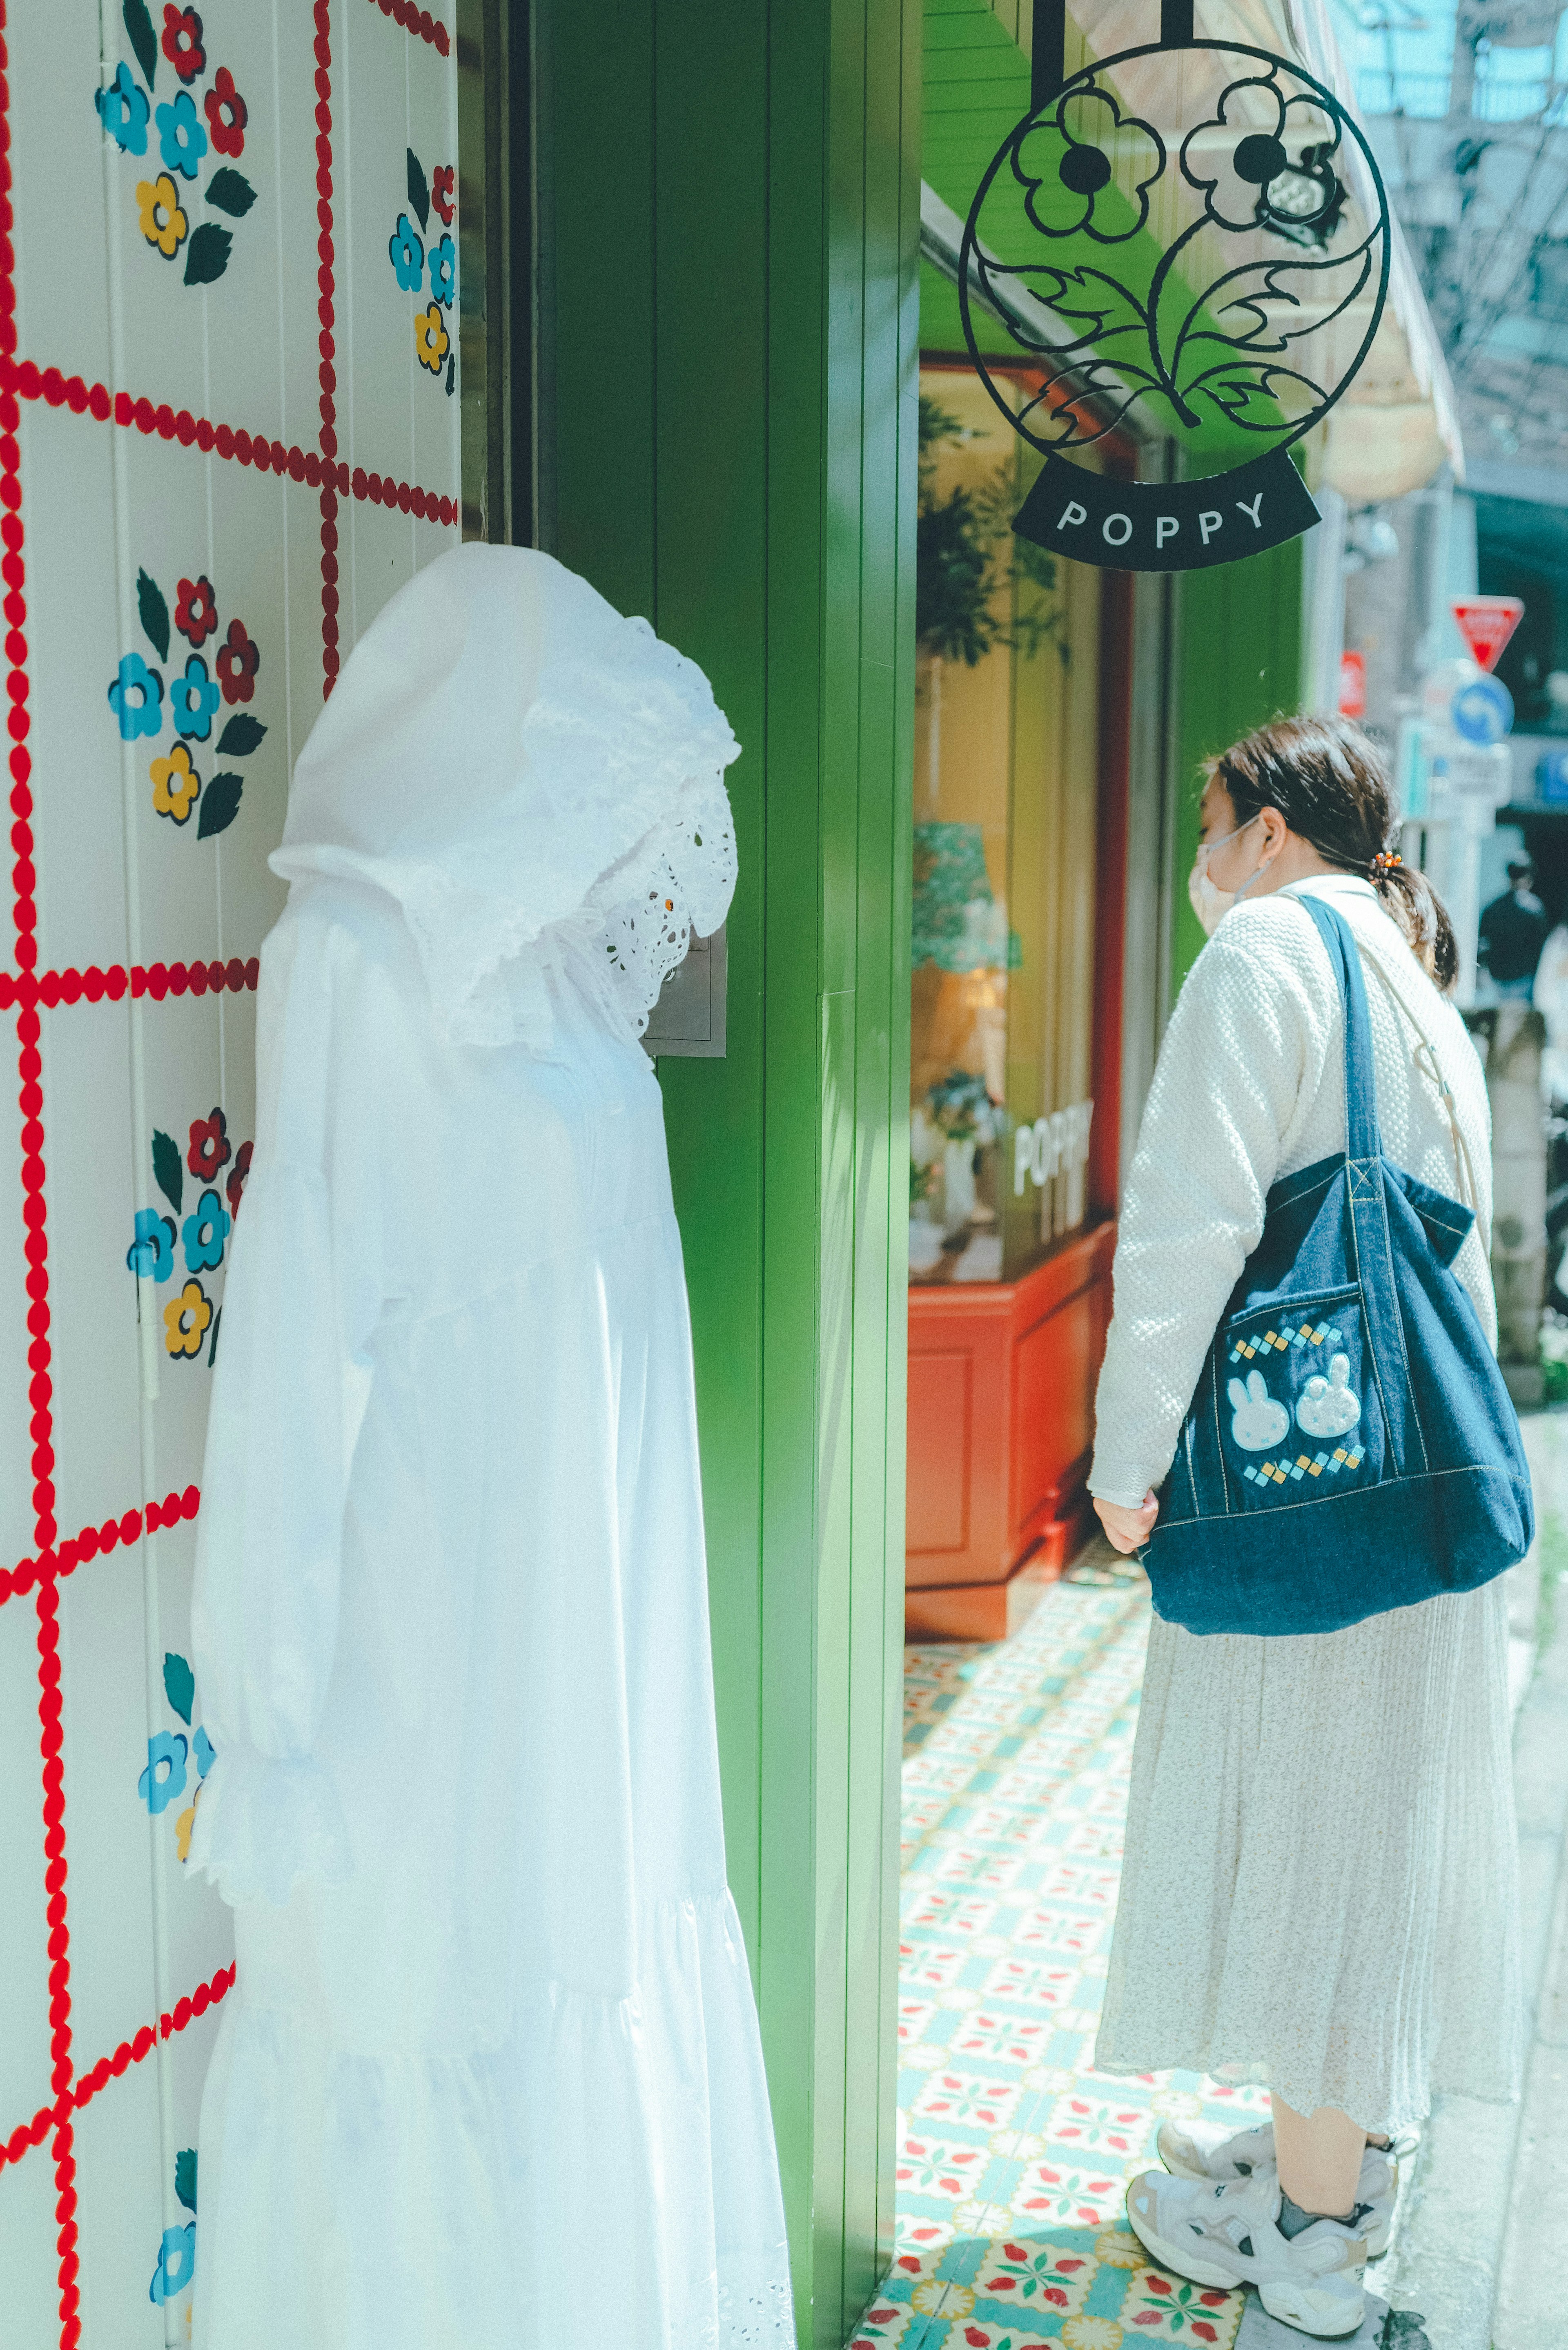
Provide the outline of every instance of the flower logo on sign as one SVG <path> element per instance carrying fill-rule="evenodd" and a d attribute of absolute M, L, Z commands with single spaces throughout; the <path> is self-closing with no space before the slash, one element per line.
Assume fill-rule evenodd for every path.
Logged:
<path fill-rule="evenodd" d="M 215 593 L 205 573 L 178 580 L 172 627 L 192 649 L 176 671 L 151 665 L 139 650 L 124 654 L 107 692 L 109 707 L 122 742 L 158 738 L 171 721 L 174 739 L 166 753 L 152 759 L 149 773 L 154 813 L 182 828 L 196 809 L 195 838 L 207 839 L 227 829 L 239 812 L 244 788 L 243 773 L 227 767 L 204 779 L 189 746 L 210 742 L 220 708 L 251 702 L 262 662 L 262 652 L 240 617 L 232 618 L 213 659 L 205 649 L 221 626 Z M 173 640 L 168 598 L 144 568 L 138 574 L 137 597 L 141 630 L 161 664 L 169 665 Z M 212 747 L 217 759 L 244 758 L 261 745 L 268 728 L 247 712 L 235 710 Z"/>
<path fill-rule="evenodd" d="M 1162 177 L 1167 151 L 1154 127 L 1134 117 L 1124 117 L 1116 98 L 1108 90 L 1094 88 L 1079 95 L 1071 106 L 1064 96 L 1053 113 L 1022 140 L 1014 170 L 1025 191 L 1025 209 L 1031 221 L 1048 237 L 1084 232 L 1100 243 L 1119 243 L 1138 234 L 1147 221 L 1150 188 Z M 1113 181 L 1112 145 L 1131 184 L 1132 204 L 1103 200 Z"/>
<path fill-rule="evenodd" d="M 1059 34 L 1032 58 L 1032 103 L 983 173 L 964 224 L 957 276 L 965 337 L 976 372 L 1023 441 L 1046 461 L 1012 523 L 1026 541 L 1079 559 L 1131 569 L 1183 569 L 1233 559 L 1299 535 L 1319 517 L 1289 451 L 1326 415 L 1372 348 L 1390 280 L 1392 227 L 1376 161 L 1360 128 L 1334 93 L 1295 61 L 1241 40 L 1193 37 L 1190 1 L 1165 0 L 1160 38 L 1066 70 Z M 1065 459 L 1112 434 L 1135 411 L 1146 430 L 1174 439 L 1185 460 L 1179 482 L 1119 482 Z M 1156 125 L 1127 109 L 1124 93 L 1149 91 L 1178 57 L 1191 66 L 1158 82 L 1171 97 Z M 1180 110 L 1183 88 L 1203 91 L 1197 120 Z M 974 305 L 992 314 L 982 336 Z M 1019 369 L 1031 376 L 1021 403 Z"/>
<path fill-rule="evenodd" d="M 158 172 L 134 184 L 134 199 L 140 233 L 151 251 L 170 263 L 183 255 L 182 281 L 188 286 L 208 286 L 225 275 L 231 255 L 233 231 L 224 222 L 242 220 L 255 202 L 255 190 L 234 163 L 244 151 L 249 110 L 228 67 L 218 67 L 198 106 L 196 87 L 210 62 L 202 18 L 196 10 L 165 5 L 161 38 L 146 0 L 123 0 L 123 24 L 142 78 L 139 82 L 129 61 L 118 60 L 112 78 L 95 93 L 95 106 L 106 136 L 126 156 L 146 157 L 155 138 Z M 166 100 L 155 97 L 161 55 L 178 86 Z M 227 159 L 197 188 L 209 151 Z M 193 205 L 221 217 L 192 216 Z"/>
<path fill-rule="evenodd" d="M 399 289 L 418 298 L 413 317 L 414 354 L 419 368 L 440 382 L 443 378 L 448 394 L 455 390 L 455 353 L 448 320 L 456 298 L 458 255 L 451 229 L 455 212 L 455 166 L 438 165 L 429 179 L 412 149 L 407 151 L 407 209 L 399 210 L 388 244 L 389 260 Z M 433 209 L 447 232 L 431 242 L 431 215 Z"/>

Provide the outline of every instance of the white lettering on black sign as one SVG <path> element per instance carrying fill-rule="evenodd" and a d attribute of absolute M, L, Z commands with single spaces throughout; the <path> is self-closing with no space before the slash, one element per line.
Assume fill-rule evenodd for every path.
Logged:
<path fill-rule="evenodd" d="M 1014 530 L 1033 543 L 1063 551 L 1085 563 L 1137 571 L 1180 570 L 1232 561 L 1297 536 L 1318 522 L 1318 512 L 1286 449 L 1281 447 L 1230 473 L 1183 484 L 1130 483 L 1091 473 L 1059 457 L 1051 456 L 1014 522 Z"/>

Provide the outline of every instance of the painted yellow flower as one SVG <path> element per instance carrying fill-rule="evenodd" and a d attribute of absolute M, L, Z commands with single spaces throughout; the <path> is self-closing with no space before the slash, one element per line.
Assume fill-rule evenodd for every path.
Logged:
<path fill-rule="evenodd" d="M 940 2316 L 955 2323 L 968 2316 L 974 2307 L 975 2294 L 971 2287 L 936 2277 L 927 2277 L 917 2283 L 910 2296 L 913 2308 L 922 2315 Z"/>
<path fill-rule="evenodd" d="M 433 300 L 427 310 L 416 313 L 414 321 L 417 355 L 421 365 L 436 374 L 441 372 L 450 347 L 450 338 L 444 326 L 440 305 Z"/>
<path fill-rule="evenodd" d="M 1128 2231 L 1111 2230 L 1098 2236 L 1095 2244 L 1096 2255 L 1101 2265 L 1131 2270 L 1143 2266 L 1147 2257 L 1138 2241 Z"/>
<path fill-rule="evenodd" d="M 195 1814 L 195 1805 L 193 1802 L 190 1806 L 180 1814 L 176 1822 L 177 1852 L 181 1863 L 188 1861 L 191 1838 Z"/>
<path fill-rule="evenodd" d="M 153 182 L 139 182 L 136 189 L 141 233 L 149 243 L 156 246 L 165 257 L 172 258 L 187 235 L 189 224 L 186 214 L 180 205 L 174 181 L 164 172 Z"/>
<path fill-rule="evenodd" d="M 205 1334 L 213 1319 L 213 1307 L 198 1280 L 188 1279 L 180 1296 L 165 1306 L 166 1350 L 172 1357 L 196 1357 L 201 1351 Z"/>
<path fill-rule="evenodd" d="M 151 770 L 155 811 L 180 825 L 186 823 L 200 790 L 202 780 L 192 765 L 189 750 L 183 742 L 176 742 L 168 756 L 152 761 Z"/>
<path fill-rule="evenodd" d="M 1060 2338 L 1068 2350 L 1119 2350 L 1125 2340 L 1124 2330 L 1116 2321 L 1098 2315 L 1080 2314 L 1067 2317 L 1062 2324 Z"/>

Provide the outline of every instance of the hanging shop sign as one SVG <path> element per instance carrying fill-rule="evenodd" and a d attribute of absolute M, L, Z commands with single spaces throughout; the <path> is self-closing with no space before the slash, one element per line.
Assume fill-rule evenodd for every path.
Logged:
<path fill-rule="evenodd" d="M 1479 596 L 1453 602 L 1450 608 L 1472 656 L 1483 671 L 1490 671 L 1522 619 L 1525 608 L 1521 598 L 1501 596 Z"/>
<path fill-rule="evenodd" d="M 1046 462 L 1012 525 L 1031 541 L 1086 563 L 1137 571 L 1181 571 L 1228 562 L 1301 535 L 1320 517 L 1291 451 L 1340 398 L 1370 349 L 1388 292 L 1390 225 L 1382 180 L 1363 132 L 1332 91 L 1296 63 L 1252 45 L 1196 38 L 1192 0 L 1163 0 L 1158 40 L 1064 72 L 1065 0 L 1035 0 L 1031 109 L 997 152 L 979 185 L 965 224 L 959 276 L 960 307 L 971 361 L 1010 424 Z M 1080 461 L 1137 407 L 1178 445 L 1182 479 L 1167 484 L 1122 482 Z M 1003 357 L 981 349 L 976 312 L 1001 318 L 1013 348 Z M 1020 364 L 1033 370 L 1039 387 L 1018 403 Z"/>

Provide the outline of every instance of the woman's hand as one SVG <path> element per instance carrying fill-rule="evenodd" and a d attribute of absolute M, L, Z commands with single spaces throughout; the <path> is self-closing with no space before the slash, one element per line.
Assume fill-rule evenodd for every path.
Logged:
<path fill-rule="evenodd" d="M 1131 1509 L 1095 1496 L 1094 1506 L 1104 1526 L 1107 1539 L 1117 1551 L 1124 1554 L 1133 1554 L 1148 1540 L 1157 1519 L 1158 1504 L 1152 1489 L 1138 1508 Z"/>

